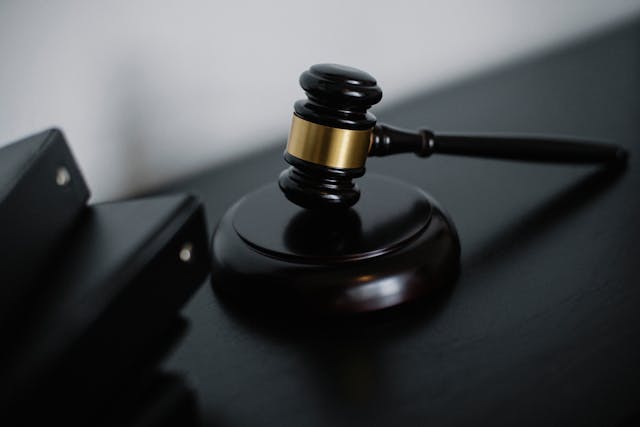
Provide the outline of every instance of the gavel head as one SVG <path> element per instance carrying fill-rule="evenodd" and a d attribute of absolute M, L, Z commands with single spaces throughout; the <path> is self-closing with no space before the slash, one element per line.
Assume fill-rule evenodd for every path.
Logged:
<path fill-rule="evenodd" d="M 319 64 L 302 73 L 299 81 L 307 96 L 307 100 L 300 100 L 295 103 L 293 119 L 284 158 L 291 166 L 280 174 L 279 186 L 289 200 L 300 206 L 311 209 L 348 208 L 358 201 L 361 192 L 352 180 L 365 174 L 365 162 L 370 148 L 372 133 L 377 118 L 366 110 L 381 100 L 382 92 L 374 78 L 367 73 L 354 68 L 332 64 Z"/>

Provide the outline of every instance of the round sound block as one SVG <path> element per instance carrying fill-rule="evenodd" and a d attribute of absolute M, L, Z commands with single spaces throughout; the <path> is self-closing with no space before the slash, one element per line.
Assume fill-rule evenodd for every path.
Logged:
<path fill-rule="evenodd" d="M 340 313 L 379 310 L 421 297 L 436 289 L 453 283 L 458 273 L 460 250 L 459 240 L 453 223 L 433 199 L 419 188 L 388 178 L 371 174 L 358 181 L 363 193 L 361 199 L 352 209 L 335 211 L 314 211 L 301 208 L 288 201 L 276 184 L 267 185 L 247 195 L 230 208 L 220 222 L 212 238 L 212 286 L 239 301 L 258 305 L 266 309 L 286 309 Z"/>

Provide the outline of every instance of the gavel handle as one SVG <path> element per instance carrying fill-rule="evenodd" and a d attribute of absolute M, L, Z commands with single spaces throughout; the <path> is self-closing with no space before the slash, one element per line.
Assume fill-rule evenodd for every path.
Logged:
<path fill-rule="evenodd" d="M 406 131 L 382 124 L 378 124 L 374 129 L 372 142 L 369 153 L 370 156 L 382 156 L 399 153 L 412 152 L 422 157 L 426 157 L 436 153 L 491 158 L 554 163 L 572 163 L 576 164 L 595 163 L 621 164 L 625 162 L 629 153 L 620 145 L 591 142 L 574 141 L 552 138 L 492 136 L 472 136 L 437 134 L 429 130 L 421 130 L 417 132 Z"/>

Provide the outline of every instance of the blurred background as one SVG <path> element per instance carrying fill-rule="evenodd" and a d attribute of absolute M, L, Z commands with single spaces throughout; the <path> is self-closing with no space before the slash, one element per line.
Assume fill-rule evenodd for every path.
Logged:
<path fill-rule="evenodd" d="M 93 201 L 102 201 L 140 191 L 276 143 L 285 144 L 294 101 L 304 96 L 296 81 L 300 73 L 316 62 L 336 62 L 364 69 L 377 78 L 384 91 L 383 104 L 388 106 L 418 91 L 422 92 L 572 41 L 640 15 L 640 0 L 463 0 L 393 1 L 389 2 L 330 0 L 236 1 L 118 1 L 62 0 L 52 1 L 0 0 L 0 145 L 53 125 L 62 128 L 93 191 Z"/>

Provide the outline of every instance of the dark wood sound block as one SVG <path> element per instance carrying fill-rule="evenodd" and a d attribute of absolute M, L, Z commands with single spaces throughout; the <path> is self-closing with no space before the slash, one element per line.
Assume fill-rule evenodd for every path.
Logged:
<path fill-rule="evenodd" d="M 359 181 L 362 191 L 361 200 L 352 209 L 321 212 L 300 208 L 286 199 L 276 184 L 268 185 L 249 194 L 234 205 L 221 220 L 212 240 L 212 283 L 215 288 L 227 292 L 249 304 L 255 303 L 275 309 L 289 308 L 325 312 L 356 312 L 378 310 L 413 300 L 452 283 L 457 275 L 460 252 L 459 240 L 453 223 L 433 198 L 418 188 L 390 178 L 372 174 Z"/>

